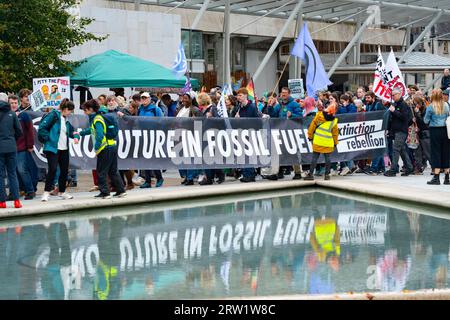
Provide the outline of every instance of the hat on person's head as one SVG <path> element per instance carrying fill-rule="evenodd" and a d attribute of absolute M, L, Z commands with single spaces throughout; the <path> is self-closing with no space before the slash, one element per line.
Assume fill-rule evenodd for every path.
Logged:
<path fill-rule="evenodd" d="M 141 95 L 141 99 L 143 97 L 150 98 L 150 94 L 147 92 L 143 92 Z"/>
<path fill-rule="evenodd" d="M 442 93 L 445 95 L 449 96 L 450 90 L 450 89 L 445 89 L 445 91 L 444 89 Z"/>
<path fill-rule="evenodd" d="M 8 102 L 8 95 L 6 93 L 2 92 L 0 92 L 0 101 L 7 102 Z"/>

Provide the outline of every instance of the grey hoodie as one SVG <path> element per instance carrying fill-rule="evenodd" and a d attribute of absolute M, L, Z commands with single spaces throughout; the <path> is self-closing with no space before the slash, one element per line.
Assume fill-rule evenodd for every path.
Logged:
<path fill-rule="evenodd" d="M 5 153 L 17 152 L 16 141 L 22 134 L 21 125 L 20 127 L 19 121 L 15 113 L 10 110 L 10 105 L 6 102 L 0 100 L 0 154 Z"/>

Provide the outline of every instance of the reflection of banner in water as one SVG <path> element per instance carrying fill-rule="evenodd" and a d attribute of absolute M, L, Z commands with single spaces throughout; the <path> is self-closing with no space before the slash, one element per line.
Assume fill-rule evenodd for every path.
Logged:
<path fill-rule="evenodd" d="M 339 213 L 338 223 L 341 233 L 341 243 L 358 244 L 378 244 L 382 245 L 385 241 L 384 236 L 387 230 L 387 213 L 366 213 Z"/>
<path fill-rule="evenodd" d="M 307 130 L 312 119 L 309 117 L 296 120 L 247 118 L 237 119 L 154 118 L 150 117 L 125 117 L 119 120 L 120 131 L 118 141 L 119 168 L 152 169 L 207 168 L 263 167 L 274 165 L 308 164 L 311 160 L 312 148 L 311 142 L 307 138 Z M 371 158 L 382 155 L 386 146 L 382 111 L 343 115 L 339 117 L 340 143 L 331 157 L 332 162 Z M 82 138 L 78 145 L 70 144 L 71 167 L 81 169 L 92 169 L 97 166 L 90 136 Z M 70 121 L 75 128 L 84 128 L 89 125 L 86 116 L 77 115 L 71 117 Z M 35 157 L 40 167 L 46 167 L 46 159 L 36 151 Z M 36 128 L 43 114 L 30 112 Z M 35 151 L 41 150 L 41 143 L 35 138 Z"/>
<path fill-rule="evenodd" d="M 138 270 L 168 264 L 179 264 L 186 260 L 194 260 L 225 255 L 229 253 L 240 254 L 261 250 L 265 247 L 272 247 L 281 250 L 286 247 L 306 244 L 310 242 L 310 236 L 314 226 L 314 217 L 309 215 L 289 216 L 282 218 L 264 218 L 230 221 L 228 216 L 222 218 L 212 217 L 203 217 L 197 221 L 197 227 L 191 227 L 189 221 L 173 221 L 168 224 L 155 224 L 142 227 L 126 228 L 115 251 L 120 255 L 120 270 Z M 386 230 L 387 215 L 382 213 L 376 214 L 341 214 L 337 219 L 341 234 L 341 244 L 383 244 Z M 95 272 L 95 264 L 98 259 L 99 249 L 93 238 L 85 236 L 72 244 L 72 265 L 76 266 L 83 276 Z M 347 237 L 342 229 L 351 232 L 362 230 L 369 234 L 381 234 L 383 242 L 375 241 L 369 241 L 356 237 Z"/>

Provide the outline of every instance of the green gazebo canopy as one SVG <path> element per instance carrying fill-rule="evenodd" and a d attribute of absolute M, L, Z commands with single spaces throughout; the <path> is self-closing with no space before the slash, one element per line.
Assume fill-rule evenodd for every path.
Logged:
<path fill-rule="evenodd" d="M 80 65 L 74 69 L 70 77 L 71 84 L 89 87 L 114 88 L 126 87 L 163 88 L 184 88 L 186 80 L 185 75 L 178 80 L 170 69 L 146 60 L 117 51 L 113 50 L 108 50 L 103 53 L 92 56 L 82 60 Z M 191 78 L 191 84 L 194 89 L 199 87 L 198 80 Z"/>

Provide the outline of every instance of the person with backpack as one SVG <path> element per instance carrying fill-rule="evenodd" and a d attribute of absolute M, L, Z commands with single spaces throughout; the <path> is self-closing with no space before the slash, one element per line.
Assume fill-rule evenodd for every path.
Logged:
<path fill-rule="evenodd" d="M 11 111 L 10 105 L 7 101 L 7 95 L 1 92 L 0 97 L 0 124 L 1 122 L 0 131 L 0 208 L 6 208 L 6 194 L 3 175 L 6 172 L 8 179 L 9 190 L 14 201 L 14 208 L 21 208 L 22 206 L 19 199 L 19 187 L 17 175 L 17 149 L 16 142 L 22 135 L 22 130 L 15 112 Z"/>
<path fill-rule="evenodd" d="M 121 198 L 127 195 L 125 191 L 123 183 L 118 170 L 118 153 L 116 140 L 118 133 L 118 127 L 117 116 L 114 114 L 99 114 L 100 106 L 96 100 L 92 99 L 85 102 L 81 107 L 84 112 L 89 118 L 90 127 L 85 129 L 80 132 L 81 136 L 91 135 L 97 159 L 96 169 L 98 177 L 98 185 L 100 192 L 95 198 L 110 199 L 111 197 L 107 181 L 107 177 L 109 177 L 112 185 L 117 192 L 113 196 Z"/>
<path fill-rule="evenodd" d="M 72 138 L 77 145 L 80 137 L 66 118 L 74 111 L 74 103 L 65 98 L 60 105 L 60 110 L 55 109 L 44 116 L 39 125 L 38 134 L 38 140 L 44 144 L 43 149 L 47 159 L 48 171 L 46 178 L 44 192 L 41 199 L 44 203 L 49 200 L 50 193 L 53 189 L 53 184 L 59 164 L 60 172 L 58 182 L 59 191 L 57 195 L 64 199 L 71 199 L 74 197 L 65 191 L 66 187 L 69 167 L 69 138 Z"/>
<path fill-rule="evenodd" d="M 407 103 L 402 99 L 402 90 L 398 88 L 394 88 L 392 91 L 392 96 L 394 103 L 391 104 L 388 110 L 390 111 L 390 119 L 389 130 L 393 137 L 393 157 L 390 170 L 385 172 L 383 176 L 391 177 L 395 177 L 399 170 L 398 163 L 400 155 L 405 166 L 405 170 L 400 176 L 407 176 L 414 172 L 412 163 L 407 150 L 406 142 L 408 134 L 408 129 L 413 121 L 413 115 Z"/>
<path fill-rule="evenodd" d="M 141 94 L 141 101 L 142 103 L 138 110 L 138 116 L 155 117 L 165 117 L 162 111 L 156 104 L 152 102 L 150 95 L 147 91 Z M 145 179 L 145 183 L 139 187 L 142 188 L 151 188 L 151 178 L 153 174 L 157 180 L 155 186 L 157 188 L 162 186 L 164 182 L 162 175 L 161 170 L 145 170 L 144 173 Z"/>
<path fill-rule="evenodd" d="M 435 185 L 440 185 L 440 180 L 439 176 L 442 168 L 445 174 L 444 185 L 450 185 L 449 169 L 450 165 L 450 160 L 449 156 L 450 150 L 450 141 L 447 133 L 446 122 L 447 117 L 449 117 L 449 105 L 444 101 L 442 91 L 441 89 L 433 89 L 431 97 L 432 104 L 427 107 L 424 119 L 425 124 L 429 124 L 431 151 L 431 165 L 434 171 L 434 177 L 426 184 Z"/>

